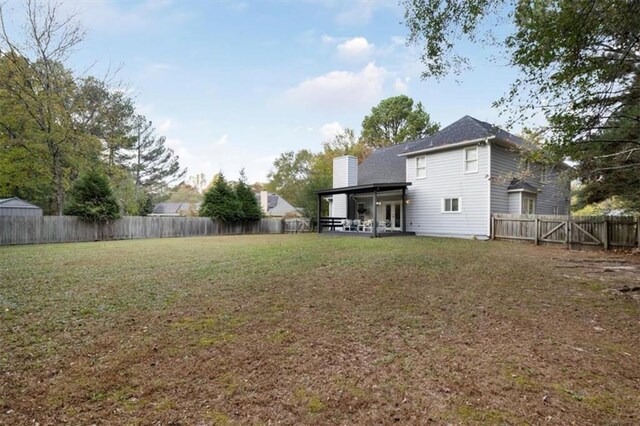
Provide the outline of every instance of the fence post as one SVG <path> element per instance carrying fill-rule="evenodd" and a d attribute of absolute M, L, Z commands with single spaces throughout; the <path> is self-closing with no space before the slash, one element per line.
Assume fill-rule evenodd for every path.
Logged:
<path fill-rule="evenodd" d="M 637 234 L 638 244 L 638 248 L 640 248 L 640 216 L 639 214 L 637 221 Z"/>
<path fill-rule="evenodd" d="M 491 239 L 494 240 L 495 240 L 495 235 L 496 219 L 494 215 L 492 215 L 491 235 Z"/>
<path fill-rule="evenodd" d="M 608 250 L 609 248 L 609 223 L 608 216 L 606 216 L 605 215 L 603 224 L 604 229 L 603 242 L 604 246 L 604 250 Z"/>
<path fill-rule="evenodd" d="M 570 214 L 567 215 L 566 230 L 566 239 L 567 249 L 571 249 L 571 233 L 572 225 L 571 218 Z"/>
<path fill-rule="evenodd" d="M 538 216 L 537 213 L 534 217 L 534 224 L 535 240 L 535 245 L 539 245 L 539 230 L 538 232 L 539 222 Z"/>

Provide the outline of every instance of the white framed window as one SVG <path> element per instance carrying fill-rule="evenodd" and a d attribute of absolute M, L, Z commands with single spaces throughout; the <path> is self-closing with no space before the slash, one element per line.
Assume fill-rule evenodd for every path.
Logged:
<path fill-rule="evenodd" d="M 464 148 L 464 173 L 474 173 L 478 172 L 478 147 Z"/>
<path fill-rule="evenodd" d="M 416 162 L 415 175 L 416 179 L 422 179 L 426 178 L 426 156 L 425 155 L 416 157 Z"/>
<path fill-rule="evenodd" d="M 536 199 L 533 197 L 524 197 L 523 195 L 522 202 L 522 214 L 535 214 L 536 212 Z"/>
<path fill-rule="evenodd" d="M 553 206 L 553 215 L 559 215 L 559 207 L 557 206 Z"/>
<path fill-rule="evenodd" d="M 443 198 L 442 201 L 442 213 L 456 213 L 461 212 L 461 202 L 460 198 Z"/>

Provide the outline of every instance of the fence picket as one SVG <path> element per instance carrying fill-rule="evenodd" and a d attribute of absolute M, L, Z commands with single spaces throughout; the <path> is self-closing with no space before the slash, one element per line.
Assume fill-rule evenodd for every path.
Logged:
<path fill-rule="evenodd" d="M 532 241 L 547 244 L 565 244 L 570 248 L 602 248 L 606 250 L 620 248 L 640 247 L 640 219 L 629 216 L 584 216 L 532 215 L 510 214 L 493 214 L 491 239 L 502 239 Z"/>
<path fill-rule="evenodd" d="M 109 240 L 156 238 L 244 234 L 279 234 L 285 232 L 285 221 L 278 218 L 264 218 L 254 222 L 228 224 L 201 217 L 144 217 L 126 216 L 107 224 L 95 224 L 86 222 L 76 217 L 68 216 L 0 216 L 0 245 L 6 245 Z M 305 230 L 296 228 L 297 232 L 309 232 Z"/>

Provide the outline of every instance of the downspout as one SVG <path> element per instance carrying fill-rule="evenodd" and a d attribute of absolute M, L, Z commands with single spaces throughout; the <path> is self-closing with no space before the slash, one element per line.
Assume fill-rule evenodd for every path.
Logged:
<path fill-rule="evenodd" d="M 491 146 L 491 141 L 487 138 L 485 141 L 487 145 L 488 153 L 488 167 L 487 180 L 488 184 L 487 215 L 487 237 L 491 239 L 491 212 L 492 214 L 491 206 L 492 190 L 492 168 L 491 161 L 492 157 Z"/>

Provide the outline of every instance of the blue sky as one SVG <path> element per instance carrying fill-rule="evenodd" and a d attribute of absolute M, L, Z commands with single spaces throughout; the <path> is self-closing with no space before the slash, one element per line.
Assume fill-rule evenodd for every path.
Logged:
<path fill-rule="evenodd" d="M 151 119 L 192 175 L 202 172 L 209 178 L 221 169 L 229 179 L 235 179 L 243 166 L 250 181 L 264 181 L 274 159 L 284 151 L 306 148 L 318 151 L 322 142 L 344 126 L 359 131 L 362 118 L 382 99 L 402 93 L 422 102 L 434 120 L 446 125 L 466 114 L 497 124 L 504 122 L 490 104 L 504 93 L 515 76 L 514 70 L 490 62 L 487 57 L 495 52 L 468 47 L 462 50 L 471 56 L 474 69 L 459 77 L 436 81 L 421 81 L 418 49 L 405 46 L 407 30 L 403 24 L 403 11 L 396 1 L 147 1 L 66 1 L 64 10 L 77 10 L 88 36 L 69 62 L 79 73 L 95 63 L 89 72 L 101 76 L 109 66 L 122 66 L 117 77 L 135 98 L 141 112 Z"/>

